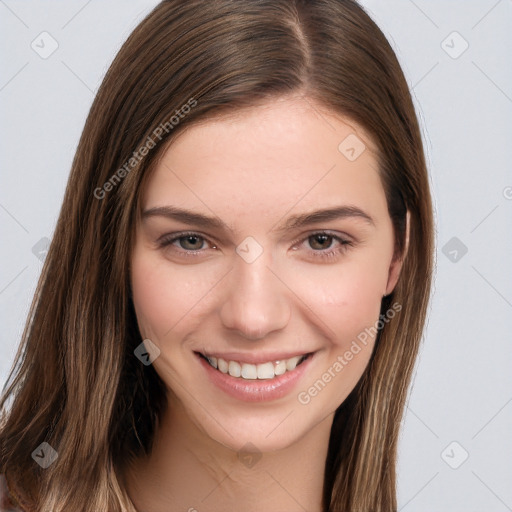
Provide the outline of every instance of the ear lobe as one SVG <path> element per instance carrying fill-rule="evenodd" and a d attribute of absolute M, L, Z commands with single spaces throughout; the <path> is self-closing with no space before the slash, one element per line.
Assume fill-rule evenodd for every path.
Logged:
<path fill-rule="evenodd" d="M 398 257 L 394 256 L 389 268 L 388 279 L 386 287 L 385 296 L 391 294 L 397 284 L 398 280 L 402 267 L 404 261 L 408 251 L 410 234 L 410 213 L 411 212 L 407 211 L 406 218 L 406 231 L 405 244 L 403 254 Z"/>

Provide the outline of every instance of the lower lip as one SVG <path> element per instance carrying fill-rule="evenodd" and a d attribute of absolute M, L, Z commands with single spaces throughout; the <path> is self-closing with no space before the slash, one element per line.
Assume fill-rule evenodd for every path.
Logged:
<path fill-rule="evenodd" d="M 315 354 L 313 353 L 292 371 L 287 371 L 282 375 L 269 379 L 259 379 L 249 380 L 233 377 L 228 374 L 225 374 L 214 368 L 202 357 L 196 354 L 201 364 L 206 371 L 210 381 L 227 394 L 239 400 L 250 402 L 259 402 L 275 400 L 285 396 L 290 393 L 307 370 Z"/>

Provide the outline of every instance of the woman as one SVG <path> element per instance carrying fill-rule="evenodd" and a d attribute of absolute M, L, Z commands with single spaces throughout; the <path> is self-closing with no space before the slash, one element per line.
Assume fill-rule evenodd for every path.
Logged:
<path fill-rule="evenodd" d="M 385 37 L 355 0 L 191 1 L 162 1 L 131 34 L 109 69 L 91 109 L 76 154 L 60 216 L 39 283 L 15 367 L 1 402 L 0 465 L 11 495 L 24 510 L 79 511 L 242 510 L 396 511 L 395 466 L 399 425 L 428 307 L 433 258 L 433 227 L 429 183 L 416 115 L 403 73 Z"/>

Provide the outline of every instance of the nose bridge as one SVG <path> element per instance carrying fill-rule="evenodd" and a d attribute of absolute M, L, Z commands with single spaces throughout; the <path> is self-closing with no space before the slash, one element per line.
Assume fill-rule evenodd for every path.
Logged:
<path fill-rule="evenodd" d="M 220 312 L 221 319 L 225 327 L 237 331 L 245 337 L 252 339 L 260 339 L 268 335 L 273 331 L 283 329 L 290 319 L 290 306 L 285 294 L 285 287 L 270 269 L 271 258 L 263 252 L 256 260 L 249 262 L 240 257 L 235 258 L 234 266 Z"/>

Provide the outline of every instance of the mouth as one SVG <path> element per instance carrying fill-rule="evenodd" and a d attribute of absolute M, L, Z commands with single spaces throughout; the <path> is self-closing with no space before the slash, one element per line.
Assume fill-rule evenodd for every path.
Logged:
<path fill-rule="evenodd" d="M 252 381 L 257 380 L 272 380 L 294 370 L 312 356 L 314 352 L 298 355 L 285 359 L 264 362 L 256 364 L 235 360 L 229 360 L 198 352 L 195 353 L 204 360 L 214 369 L 223 374 L 227 374 L 235 378 Z"/>

